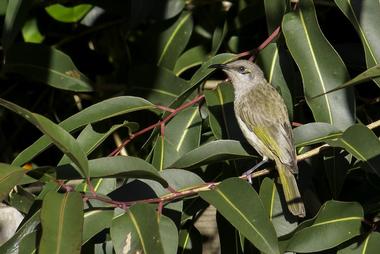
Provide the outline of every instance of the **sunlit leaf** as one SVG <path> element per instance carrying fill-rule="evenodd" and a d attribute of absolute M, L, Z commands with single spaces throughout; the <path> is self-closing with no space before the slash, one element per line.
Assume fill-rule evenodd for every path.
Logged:
<path fill-rule="evenodd" d="M 49 192 L 44 198 L 41 210 L 41 214 L 42 234 L 38 252 L 43 254 L 52 253 L 80 253 L 82 240 L 83 220 L 83 201 L 80 193 L 75 192 L 71 192 L 63 194 L 53 192 Z"/>
<path fill-rule="evenodd" d="M 224 181 L 214 189 L 206 192 L 201 192 L 200 196 L 205 200 L 211 204 L 245 237 L 260 250 L 266 253 L 280 253 L 277 240 L 276 233 L 270 221 L 258 195 L 250 185 L 246 181 L 236 178 L 231 178 Z"/>
<path fill-rule="evenodd" d="M 340 90 L 317 98 L 312 98 L 335 88 L 348 80 L 349 76 L 346 68 L 340 57 L 333 48 L 322 33 L 318 24 L 313 2 L 310 0 L 303 0 L 297 6 L 297 10 L 289 13 L 285 15 L 282 24 L 282 30 L 286 39 L 286 43 L 301 72 L 306 100 L 313 114 L 315 121 L 328 123 L 342 129 L 349 127 L 355 120 L 355 102 L 353 92 L 351 89 Z"/>

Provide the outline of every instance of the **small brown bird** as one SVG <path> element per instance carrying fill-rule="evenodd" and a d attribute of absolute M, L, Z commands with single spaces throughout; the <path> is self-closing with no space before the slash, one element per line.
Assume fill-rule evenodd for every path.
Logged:
<path fill-rule="evenodd" d="M 228 76 L 231 81 L 234 88 L 235 97 L 234 102 L 234 109 L 238 123 L 246 139 L 264 159 L 250 170 L 245 173 L 248 177 L 255 170 L 270 159 L 275 161 L 278 172 L 289 211 L 294 215 L 301 217 L 305 217 L 305 210 L 294 174 L 298 173 L 297 161 L 293 141 L 292 129 L 289 120 L 287 109 L 283 100 L 279 93 L 267 82 L 261 69 L 255 64 L 246 60 L 240 60 L 225 64 L 214 64 L 209 67 L 214 68 L 222 69 Z"/>

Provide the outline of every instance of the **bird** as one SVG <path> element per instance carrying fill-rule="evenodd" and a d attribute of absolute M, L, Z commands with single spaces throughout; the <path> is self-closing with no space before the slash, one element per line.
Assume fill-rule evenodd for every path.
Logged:
<path fill-rule="evenodd" d="M 295 176 L 298 172 L 297 161 L 293 139 L 292 128 L 290 123 L 287 109 L 283 99 L 274 87 L 266 80 L 263 72 L 257 64 L 247 60 L 237 60 L 226 64 L 215 64 L 208 66 L 211 68 L 220 69 L 226 73 L 234 88 L 234 110 L 238 124 L 244 136 L 248 142 L 263 158 L 261 162 L 257 164 L 251 169 L 244 173 L 251 183 L 250 175 L 253 171 L 270 160 L 274 161 L 276 165 L 288 209 L 294 215 L 300 217 L 305 217 L 305 207 L 300 194 Z"/>

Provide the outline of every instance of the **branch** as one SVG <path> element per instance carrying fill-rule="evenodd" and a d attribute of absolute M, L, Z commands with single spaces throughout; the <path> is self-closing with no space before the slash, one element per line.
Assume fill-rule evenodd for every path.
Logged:
<path fill-rule="evenodd" d="M 164 131 L 165 124 L 177 114 L 181 111 L 195 104 L 204 99 L 204 95 L 199 95 L 192 100 L 188 102 L 183 104 L 177 108 L 176 109 L 172 109 L 162 106 L 155 106 L 159 109 L 165 111 L 171 112 L 168 116 L 154 124 L 147 127 L 139 131 L 134 133 L 131 135 L 118 146 L 115 150 L 111 152 L 108 156 L 114 156 L 118 155 L 123 148 L 130 142 L 134 139 L 158 127 L 160 127 L 161 131 L 162 134 Z"/>

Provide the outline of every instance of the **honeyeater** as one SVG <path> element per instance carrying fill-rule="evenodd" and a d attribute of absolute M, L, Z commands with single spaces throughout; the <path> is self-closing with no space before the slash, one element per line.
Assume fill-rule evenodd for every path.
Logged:
<path fill-rule="evenodd" d="M 287 109 L 282 97 L 270 83 L 266 80 L 262 71 L 256 64 L 246 60 L 239 60 L 226 64 L 214 64 L 209 67 L 223 70 L 229 78 L 234 88 L 234 110 L 236 118 L 244 136 L 247 140 L 264 159 L 253 168 L 245 173 L 250 181 L 250 174 L 257 168 L 270 159 L 275 161 L 287 205 L 290 212 L 294 215 L 301 217 L 305 217 L 305 210 L 294 174 L 298 173 L 297 163 L 291 125 L 289 119 Z"/>

